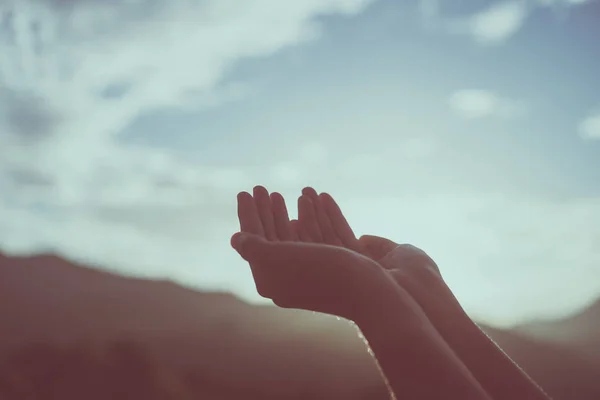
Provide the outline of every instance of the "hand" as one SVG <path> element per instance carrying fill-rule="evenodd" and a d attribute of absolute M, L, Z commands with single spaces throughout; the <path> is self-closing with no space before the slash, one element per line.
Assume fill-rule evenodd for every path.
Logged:
<path fill-rule="evenodd" d="M 377 263 L 355 251 L 340 246 L 300 241 L 299 235 L 305 237 L 306 233 L 295 222 L 290 221 L 283 197 L 278 193 L 269 194 L 264 187 L 258 186 L 253 189 L 253 195 L 242 191 L 238 196 L 238 214 L 241 232 L 235 234 L 232 238 L 232 245 L 244 259 L 250 263 L 257 290 L 261 296 L 272 299 L 277 306 L 288 308 L 297 308 L 327 313 L 354 320 L 367 302 L 363 301 L 372 297 L 374 288 L 382 285 L 387 278 Z"/>
<path fill-rule="evenodd" d="M 298 201 L 298 211 L 299 219 L 292 227 L 296 240 L 313 243 L 323 243 L 346 248 L 355 251 L 368 257 L 377 262 L 391 274 L 398 283 L 410 274 L 412 280 L 428 281 L 442 279 L 441 274 L 435 262 L 423 250 L 408 244 L 399 244 L 382 237 L 371 235 L 363 235 L 358 240 L 335 200 L 327 193 L 318 194 L 312 187 L 305 187 Z"/>
<path fill-rule="evenodd" d="M 232 237 L 232 245 L 250 265 L 259 294 L 273 300 L 276 305 L 328 313 L 354 320 L 363 331 L 393 391 L 414 398 L 439 398 L 443 395 L 468 399 L 488 399 L 484 392 L 436 331 L 420 308 L 403 288 L 395 284 L 388 273 L 374 260 L 361 254 L 368 245 L 358 242 L 347 224 L 328 224 L 323 230 L 316 217 L 325 215 L 322 209 L 305 207 L 313 203 L 301 196 L 299 222 L 289 221 L 283 198 L 277 192 L 269 195 L 265 188 L 256 186 L 252 195 L 243 192 L 238 195 L 238 213 L 241 231 Z M 348 228 L 338 232 L 334 230 L 337 226 Z M 430 385 L 431 378 L 436 376 L 436 384 Z M 376 255 L 378 247 L 370 250 Z M 334 217 L 342 217 L 341 212 Z"/>
<path fill-rule="evenodd" d="M 517 398 L 540 399 L 548 400 L 547 395 L 486 336 L 468 316 L 444 281 L 436 264 L 425 252 L 411 245 L 400 245 L 388 239 L 376 236 L 366 235 L 357 239 L 338 206 L 331 196 L 325 193 L 318 195 L 313 188 L 305 188 L 299 202 L 299 219 L 298 228 L 310 233 L 307 240 L 318 243 L 325 242 L 355 249 L 377 261 L 380 265 L 398 285 L 409 293 L 426 315 L 441 336 L 494 399 L 505 400 Z"/>
<path fill-rule="evenodd" d="M 296 239 L 313 243 L 328 243 L 358 252 L 374 260 L 397 285 L 410 294 L 439 331 L 450 343 L 462 340 L 456 336 L 455 318 L 469 319 L 444 281 L 437 265 L 423 250 L 408 244 L 399 244 L 382 237 L 370 235 L 363 235 L 358 240 L 335 200 L 327 193 L 318 194 L 312 187 L 305 187 L 298 201 L 298 222 L 292 226 Z"/>

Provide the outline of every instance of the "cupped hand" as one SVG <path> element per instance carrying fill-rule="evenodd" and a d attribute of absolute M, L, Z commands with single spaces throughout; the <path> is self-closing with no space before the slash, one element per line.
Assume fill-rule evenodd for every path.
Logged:
<path fill-rule="evenodd" d="M 290 221 L 284 199 L 278 192 L 270 194 L 263 186 L 256 186 L 251 194 L 242 191 L 238 196 L 238 214 L 241 230 L 232 237 L 232 245 L 245 260 L 249 262 L 258 293 L 264 297 L 272 299 L 276 305 L 287 308 L 296 308 L 327 313 L 354 320 L 365 304 L 363 300 L 372 297 L 372 292 L 381 286 L 381 280 L 385 281 L 388 277 L 381 273 L 379 265 L 371 259 L 348 247 L 310 241 L 310 235 L 298 226 L 298 222 Z"/>
<path fill-rule="evenodd" d="M 318 194 L 312 187 L 307 187 L 302 190 L 302 194 L 298 200 L 298 207 L 299 221 L 292 226 L 297 240 L 315 243 L 324 243 L 336 246 L 340 246 L 360 253 L 378 262 L 388 269 L 395 269 L 391 264 L 392 260 L 397 261 L 401 258 L 405 263 L 409 260 L 411 265 L 427 265 L 439 274 L 437 266 L 427 254 L 416 247 L 406 244 L 400 244 L 382 237 L 371 235 L 364 235 L 357 239 L 353 231 L 338 205 L 331 195 L 324 193 Z"/>
<path fill-rule="evenodd" d="M 298 222 L 292 226 L 296 239 L 313 243 L 324 243 L 345 248 L 360 253 L 374 260 L 397 284 L 410 293 L 431 318 L 436 314 L 443 314 L 440 305 L 445 300 L 451 300 L 454 315 L 463 311 L 443 279 L 436 263 L 423 250 L 408 244 L 400 244 L 383 237 L 371 235 L 364 235 L 357 239 L 353 231 L 338 205 L 331 195 L 324 193 L 318 194 L 312 187 L 307 187 L 302 190 L 302 194 L 298 200 Z"/>
<path fill-rule="evenodd" d="M 393 391 L 413 398 L 438 398 L 440 393 L 458 393 L 451 397 L 489 399 L 441 337 L 420 307 L 394 276 L 394 270 L 402 274 L 405 268 L 394 268 L 406 264 L 406 260 L 425 255 L 416 248 L 400 246 L 389 240 L 372 236 L 356 238 L 336 203 L 326 194 L 319 196 L 310 188 L 299 198 L 299 220 L 290 222 L 283 198 L 277 193 L 269 194 L 265 188 L 258 186 L 253 189 L 253 195 L 243 192 L 238 195 L 238 212 L 241 230 L 232 237 L 232 245 L 250 265 L 259 295 L 272 299 L 276 305 L 287 308 L 298 308 L 331 314 L 355 321 L 367 339 Z M 424 384 L 423 379 L 429 381 L 433 375 L 439 377 L 440 386 Z M 427 362 L 414 364 L 406 359 L 407 354 L 413 354 L 412 359 L 428 358 Z"/>
<path fill-rule="evenodd" d="M 418 248 L 407 244 L 399 244 L 383 237 L 367 235 L 356 238 L 339 207 L 330 195 L 322 192 L 319 196 L 313 188 L 305 188 L 299 202 L 299 216 L 298 228 L 310 233 L 308 241 L 334 243 L 349 249 L 356 249 L 377 262 L 400 288 L 404 289 L 415 301 L 441 336 L 494 399 L 503 400 L 518 398 L 539 399 L 548 400 L 548 395 L 536 384 L 491 341 L 468 316 L 444 281 L 437 265 L 425 252 Z"/>

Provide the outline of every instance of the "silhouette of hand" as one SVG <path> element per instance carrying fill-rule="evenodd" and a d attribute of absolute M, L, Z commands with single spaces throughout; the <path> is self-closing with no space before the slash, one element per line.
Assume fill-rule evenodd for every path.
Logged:
<path fill-rule="evenodd" d="M 325 243 L 346 248 L 362 254 L 377 262 L 390 276 L 393 280 L 410 294 L 424 310 L 429 317 L 440 316 L 433 321 L 441 322 L 462 313 L 462 309 L 444 281 L 437 265 L 425 252 L 414 246 L 407 244 L 399 244 L 383 237 L 371 235 L 363 235 L 358 240 L 335 200 L 327 193 L 318 194 L 312 187 L 305 187 L 298 201 L 298 211 L 299 219 L 297 224 L 292 226 L 294 231 L 293 235 L 300 240 L 313 243 Z M 442 307 L 445 311 L 440 313 L 440 297 L 451 301 L 452 307 Z M 454 312 L 448 314 L 449 309 Z"/>
<path fill-rule="evenodd" d="M 505 400 L 517 398 L 548 399 L 547 395 L 487 337 L 469 317 L 444 281 L 437 265 L 426 253 L 416 247 L 406 244 L 399 244 L 379 236 L 365 235 L 357 239 L 337 204 L 331 196 L 325 193 L 318 195 L 314 189 L 307 186 L 298 202 L 299 208 L 299 222 L 295 228 L 303 233 L 302 238 L 313 243 L 329 243 L 358 251 L 376 261 L 389 275 L 395 283 L 409 294 L 415 301 L 441 336 L 494 399 Z"/>
<path fill-rule="evenodd" d="M 358 240 L 335 200 L 327 193 L 318 194 L 312 187 L 305 187 L 298 201 L 298 209 L 299 219 L 297 223 L 292 226 L 294 232 L 293 235 L 303 242 L 320 243 L 343 247 L 360 253 L 376 261 L 383 267 L 391 271 L 402 269 L 419 269 L 426 268 L 431 273 L 441 276 L 438 268 L 434 261 L 422 250 L 409 244 L 399 244 L 382 237 L 371 235 L 363 235 Z"/>
<path fill-rule="evenodd" d="M 427 256 L 416 248 L 400 246 L 389 240 L 372 236 L 357 239 L 334 200 L 326 194 L 319 196 L 308 187 L 299 200 L 299 220 L 290 222 L 283 198 L 277 193 L 269 194 L 265 188 L 256 186 L 252 195 L 243 192 L 238 195 L 238 213 L 241 231 L 232 236 L 232 245 L 250 265 L 259 294 L 270 299 L 280 307 L 305 309 L 339 316 L 355 321 L 366 337 L 393 391 L 414 398 L 440 398 L 441 394 L 456 398 L 490 399 L 435 329 L 421 308 L 385 266 L 393 267 L 406 264 L 407 259 L 415 259 L 415 265 L 423 265 L 416 260 Z M 424 384 L 435 376 L 438 382 L 434 385 Z M 404 267 L 396 269 L 402 274 Z"/>
<path fill-rule="evenodd" d="M 241 232 L 236 233 L 232 238 L 232 246 L 250 265 L 258 292 L 261 296 L 272 299 L 276 305 L 286 308 L 297 308 L 327 313 L 354 320 L 365 304 L 364 299 L 368 299 L 375 287 L 380 287 L 388 278 L 376 262 L 348 248 L 320 243 L 302 242 L 298 236 L 299 228 L 289 218 L 283 197 L 278 193 L 269 194 L 264 187 L 258 186 L 253 189 L 253 196 L 245 192 L 238 193 L 238 214 Z M 388 286 L 394 282 L 387 282 Z"/>

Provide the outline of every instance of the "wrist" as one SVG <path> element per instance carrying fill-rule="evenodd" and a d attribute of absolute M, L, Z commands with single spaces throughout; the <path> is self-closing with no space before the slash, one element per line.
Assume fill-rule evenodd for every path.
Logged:
<path fill-rule="evenodd" d="M 354 306 L 350 318 L 362 331 L 383 330 L 390 324 L 397 320 L 402 320 L 403 329 L 409 337 L 422 333 L 423 329 L 427 329 L 431 326 L 430 322 L 412 297 L 403 288 L 399 286 L 385 270 L 379 269 L 376 274 L 372 272 L 369 276 L 365 276 L 359 284 L 361 289 L 353 302 Z"/>

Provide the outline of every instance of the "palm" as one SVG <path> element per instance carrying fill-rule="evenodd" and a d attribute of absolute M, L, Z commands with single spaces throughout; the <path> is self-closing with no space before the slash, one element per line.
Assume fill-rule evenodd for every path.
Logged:
<path fill-rule="evenodd" d="M 357 308 L 351 304 L 360 294 L 368 293 L 376 282 L 387 285 L 394 281 L 401 286 L 413 286 L 406 279 L 406 271 L 411 276 L 422 276 L 423 257 L 429 259 L 425 253 L 411 246 L 397 244 L 387 239 L 374 236 L 363 236 L 357 239 L 336 202 L 326 193 L 319 195 L 311 188 L 305 188 L 298 201 L 298 220 L 290 220 L 284 199 L 279 193 L 269 193 L 264 187 L 256 186 L 251 194 L 243 192 L 238 195 L 238 214 L 241 232 L 255 235 L 264 243 L 270 243 L 270 249 L 262 248 L 262 260 L 250 260 L 233 241 L 233 245 L 250 264 L 258 292 L 283 307 L 300 308 L 346 316 L 349 308 Z M 416 278 L 420 288 L 422 279 Z"/>
<path fill-rule="evenodd" d="M 357 299 L 363 297 L 361 294 L 370 290 L 372 285 L 366 284 L 381 278 L 381 274 L 371 274 L 372 270 L 380 270 L 379 265 L 372 260 L 353 250 L 340 245 L 331 245 L 324 241 L 311 240 L 298 221 L 290 221 L 283 197 L 278 193 L 269 194 L 264 187 L 258 186 L 253 189 L 253 195 L 243 192 L 238 195 L 238 214 L 241 232 L 232 238 L 232 245 L 250 264 L 258 292 L 264 297 L 270 298 L 280 307 L 299 308 L 328 313 L 350 318 L 358 307 Z M 250 238 L 252 245 L 247 247 L 241 237 Z"/>

